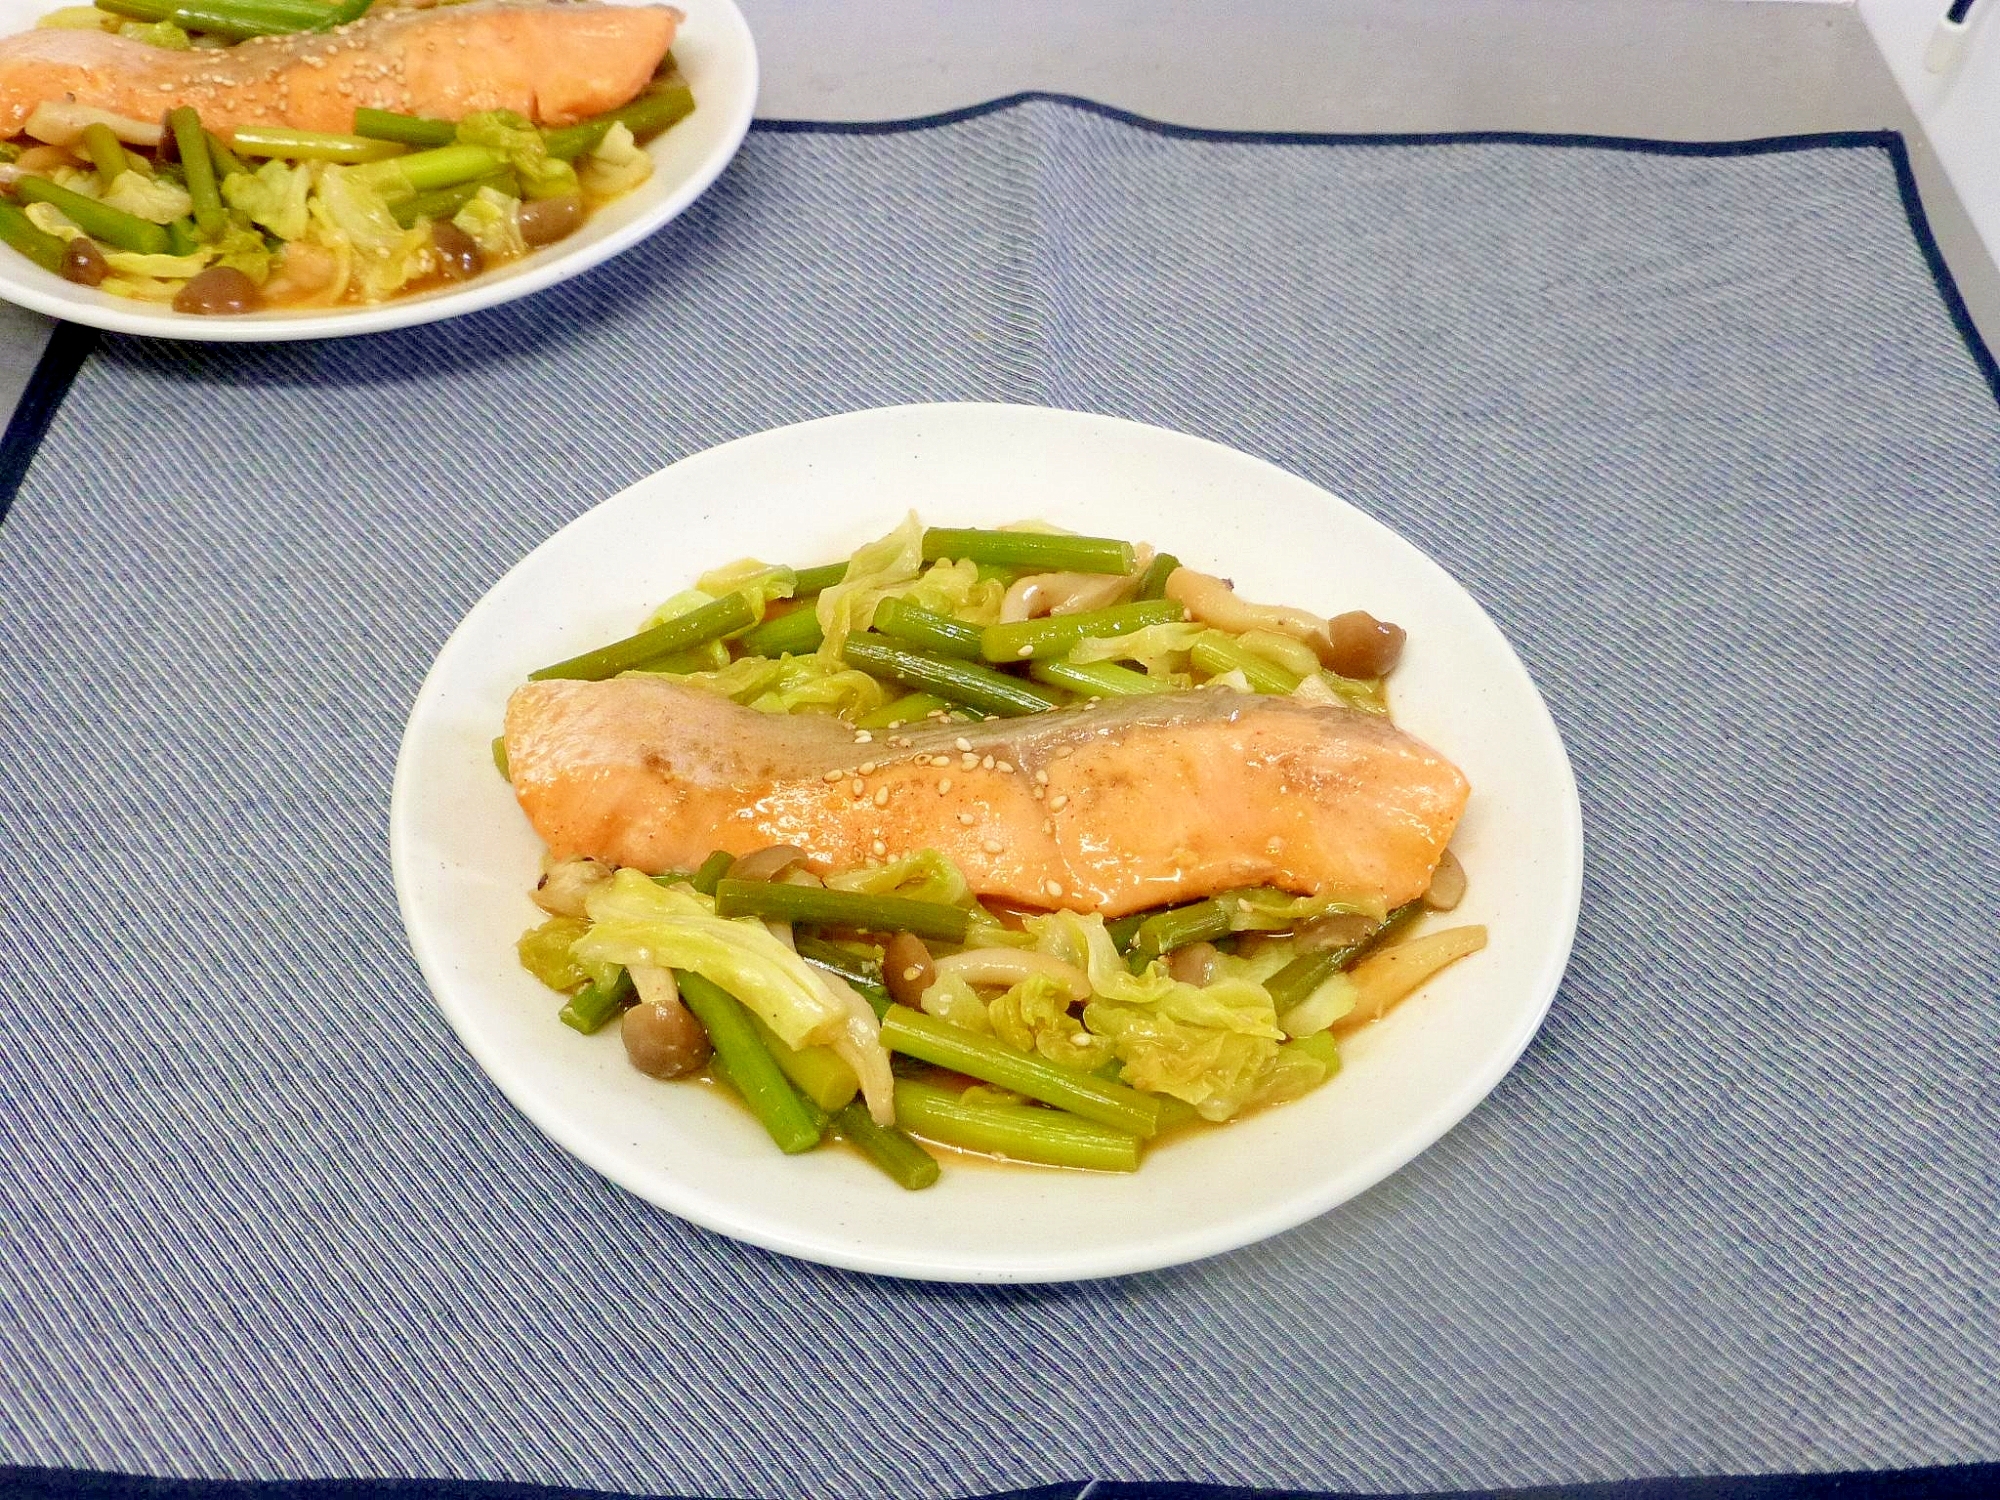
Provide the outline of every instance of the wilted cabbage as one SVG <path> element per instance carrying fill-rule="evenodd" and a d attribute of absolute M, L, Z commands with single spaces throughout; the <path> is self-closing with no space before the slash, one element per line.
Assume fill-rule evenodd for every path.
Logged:
<path fill-rule="evenodd" d="M 1132 1086 L 1182 1099 L 1208 1121 L 1228 1120 L 1250 1103 L 1275 1064 L 1280 1045 L 1270 1038 L 1185 1022 L 1157 1007 L 1093 1001 L 1085 1007 L 1084 1022 L 1096 1034 L 1108 1038 L 1122 1066 L 1121 1079 Z"/>
<path fill-rule="evenodd" d="M 382 301 L 434 266 L 429 228 L 417 225 L 405 230 L 395 219 L 385 200 L 359 168 L 321 166 L 308 204 L 312 220 L 308 237 L 329 248 L 349 246 L 354 254 L 354 278 L 366 301 Z"/>
<path fill-rule="evenodd" d="M 827 875 L 825 883 L 831 888 L 874 895 L 894 895 L 964 906 L 972 905 L 974 898 L 970 884 L 952 861 L 936 849 L 926 849 L 886 863 Z"/>
<path fill-rule="evenodd" d="M 891 590 L 894 597 L 907 600 L 933 612 L 979 625 L 996 624 L 1005 595 L 1005 587 L 996 579 L 980 580 L 977 563 L 962 559 L 938 561 L 911 583 Z"/>
<path fill-rule="evenodd" d="M 300 240 L 306 236 L 310 221 L 308 198 L 313 186 L 313 169 L 305 163 L 294 165 L 275 159 L 264 162 L 254 173 L 236 173 L 225 177 L 220 184 L 222 195 L 231 208 L 236 209 L 285 240 Z"/>
<path fill-rule="evenodd" d="M 772 714 L 812 713 L 853 717 L 880 707 L 886 696 L 879 682 L 865 673 L 811 655 L 773 659 L 745 657 L 720 667 L 701 666 L 672 673 L 680 683 Z M 689 663 L 703 648 L 680 654 L 663 665 L 677 668 Z"/>
<path fill-rule="evenodd" d="M 1129 661 L 1137 664 L 1152 677 L 1183 686 L 1189 679 L 1189 653 L 1206 628 L 1196 623 L 1162 623 L 1115 637 L 1087 637 L 1071 651 L 1069 659 L 1079 664 L 1107 661 Z"/>
<path fill-rule="evenodd" d="M 134 171 L 123 171 L 98 195 L 103 203 L 150 222 L 163 225 L 184 217 L 191 211 L 192 200 L 186 189 L 164 177 L 149 177 Z"/>
<path fill-rule="evenodd" d="M 255 231 L 232 223 L 211 248 L 212 264 L 233 267 L 243 272 L 254 283 L 261 286 L 268 280 L 272 265 L 272 253 L 263 236 Z"/>
<path fill-rule="evenodd" d="M 114 271 L 131 276 L 184 280 L 204 269 L 211 259 L 210 250 L 203 248 L 187 255 L 157 254 L 115 250 L 105 250 L 105 262 Z"/>
<path fill-rule="evenodd" d="M 524 934 L 517 943 L 517 953 L 524 968 L 548 988 L 561 992 L 568 992 L 587 982 L 590 976 L 571 953 L 572 944 L 589 930 L 589 922 L 578 918 L 554 917 Z"/>
<path fill-rule="evenodd" d="M 1254 980 L 1225 973 L 1204 987 L 1176 981 L 1159 960 L 1134 975 L 1120 956 L 1100 916 L 1060 911 L 1026 921 L 1038 949 L 1086 970 L 1094 995 L 1083 1010 L 1083 1026 L 1108 1044 L 1122 1066 L 1122 1079 L 1136 1087 L 1182 1099 L 1210 1121 L 1228 1119 L 1259 1097 L 1286 1033 L 1279 1027 L 1269 992 Z"/>
<path fill-rule="evenodd" d="M 456 128 L 459 143 L 484 146 L 500 154 L 517 173 L 527 198 L 543 198 L 575 193 L 580 190 L 577 174 L 569 164 L 549 157 L 545 138 L 527 119 L 512 111 L 494 110 L 467 115 Z"/>
<path fill-rule="evenodd" d="M 825 639 L 819 653 L 828 660 L 841 660 L 849 634 L 869 628 L 878 602 L 917 578 L 922 569 L 922 523 L 912 511 L 901 525 L 887 535 L 856 550 L 851 556 L 842 580 L 821 592 L 814 608 Z"/>
<path fill-rule="evenodd" d="M 754 559 L 742 559 L 706 573 L 697 580 L 696 588 L 712 598 L 719 599 L 731 593 L 741 593 L 751 608 L 755 619 L 761 622 L 772 600 L 791 598 L 796 590 L 797 575 L 789 566 L 765 564 Z"/>
<path fill-rule="evenodd" d="M 874 1013 L 847 985 L 804 962 L 760 920 L 717 917 L 712 901 L 680 885 L 663 886 L 627 868 L 593 891 L 585 903 L 591 929 L 570 946 L 578 961 L 670 968 L 698 973 L 739 1000 L 789 1048 L 829 1045 L 854 1069 L 873 1114 L 883 1124 L 893 1119 L 892 1081 Z"/>
<path fill-rule="evenodd" d="M 527 247 L 519 223 L 519 200 L 490 186 L 483 186 L 454 215 L 452 223 L 476 242 L 484 256 L 492 260 L 505 260 L 525 254 Z"/>
<path fill-rule="evenodd" d="M 613 124 L 587 158 L 579 176 L 582 189 L 593 199 L 604 200 L 619 196 L 646 181 L 652 173 L 653 163 L 649 154 L 638 145 L 629 127 L 619 122 Z"/>
<path fill-rule="evenodd" d="M 1037 973 L 1026 978 L 986 1003 L 987 1020 L 994 1034 L 1018 1050 L 1035 1052 L 1058 1065 L 1091 1072 L 1111 1059 L 1114 1043 L 1106 1036 L 1093 1034 L 1071 1013 L 1068 989 L 1059 981 Z"/>
<path fill-rule="evenodd" d="M 151 23 L 130 22 L 118 26 L 117 34 L 124 38 L 164 50 L 191 50 L 192 42 L 189 34 L 174 22 L 165 20 Z"/>
<path fill-rule="evenodd" d="M 1336 914 L 1360 915 L 1378 923 L 1387 914 L 1379 898 L 1352 898 L 1336 894 L 1297 896 L 1265 886 L 1225 891 L 1212 898 L 1230 913 L 1232 931 L 1286 932 L 1319 918 Z"/>

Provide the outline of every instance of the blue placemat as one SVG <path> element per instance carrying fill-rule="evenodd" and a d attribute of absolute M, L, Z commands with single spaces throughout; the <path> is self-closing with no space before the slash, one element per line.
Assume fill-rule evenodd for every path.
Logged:
<path fill-rule="evenodd" d="M 1987 1500 L 2000 1484 L 2000 1463 L 1889 1470 L 1651 1479 L 1452 1492 L 1448 1500 Z M 15 1467 L 0 1469 L 0 1489 L 20 1500 L 598 1500 L 603 1492 L 507 1483 L 409 1479 L 260 1481 L 195 1480 L 141 1477 L 88 1471 Z M 1075 1481 L 986 1496 L 980 1500 L 1337 1500 L 1332 1495 L 1313 1497 L 1296 1492 L 1164 1482 Z M 1353 1500 L 1447 1500 L 1435 1493 L 1373 1494 Z"/>
<path fill-rule="evenodd" d="M 1157 130 L 1059 101 L 1033 100 L 912 130 L 758 132 L 718 187 L 664 235 L 577 282 L 504 310 L 398 336 L 254 349 L 105 341 L 74 382 L 0 537 L 0 1460 L 207 1476 L 423 1475 L 702 1495 L 959 1495 L 1092 1476 L 1374 1490 L 1490 1487 L 1637 1476 L 1950 1463 L 2000 1456 L 1996 1271 L 1996 552 L 2000 409 L 1912 223 L 1895 143 L 1854 137 L 1704 153 L 1602 143 L 1241 141 Z M 1056 1290 L 897 1285 L 783 1261 L 707 1236 L 621 1194 L 547 1144 L 483 1081 L 429 1005 L 399 930 L 383 851 L 389 776 L 406 708 L 437 644 L 498 573 L 560 523 L 659 464 L 746 431 L 854 407 L 941 397 L 1037 401 L 1134 416 L 1232 442 L 1332 487 L 1430 550 L 1494 612 L 1548 695 L 1583 785 L 1590 868 L 1574 965 L 1542 1035 L 1486 1105 L 1409 1169 L 1343 1210 L 1265 1245 L 1175 1272 Z"/>

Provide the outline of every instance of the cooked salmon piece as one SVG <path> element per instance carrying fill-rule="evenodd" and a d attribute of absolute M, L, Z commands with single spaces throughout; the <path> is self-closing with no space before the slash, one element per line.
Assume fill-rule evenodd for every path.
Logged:
<path fill-rule="evenodd" d="M 254 39 L 223 50 L 169 51 L 99 31 L 36 29 L 0 41 L 0 135 L 17 135 L 34 108 L 45 100 L 69 100 L 142 121 L 157 121 L 171 107 L 193 106 L 209 128 L 225 133 L 248 123 L 330 132 L 351 132 L 357 106 L 455 120 L 477 111 L 508 108 L 540 124 L 565 125 L 629 102 L 649 81 L 671 45 L 683 13 L 670 7 L 484 0 L 480 3 L 425 9 L 389 9 L 332 32 Z"/>
<path fill-rule="evenodd" d="M 1023 906 L 1100 911 L 1109 917 L 1253 884 L 1400 904 L 1424 892 L 1466 804 L 1469 783 L 1454 765 L 1378 715 L 1214 688 L 1111 701 L 1025 717 L 860 733 L 828 717 L 767 715 L 653 674 L 593 682 L 548 680 L 519 687 L 507 706 L 505 743 L 512 785 L 530 821 L 557 858 L 585 856 L 654 873 L 694 867 L 716 848 L 740 854 L 778 843 L 798 846 L 820 871 L 852 868 L 933 847 L 954 860 L 978 894 Z"/>

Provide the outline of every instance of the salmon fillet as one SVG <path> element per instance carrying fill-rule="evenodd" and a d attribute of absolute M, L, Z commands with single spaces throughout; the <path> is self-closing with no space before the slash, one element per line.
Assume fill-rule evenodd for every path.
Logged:
<path fill-rule="evenodd" d="M 820 871 L 851 868 L 934 847 L 956 862 L 978 894 L 1025 906 L 1097 910 L 1110 917 L 1253 884 L 1401 904 L 1426 890 L 1470 792 L 1458 768 L 1378 715 L 1215 689 L 1123 699 L 1034 716 L 861 734 L 828 717 L 766 715 L 656 675 L 633 675 L 599 682 L 541 681 L 518 688 L 507 705 L 505 742 L 513 787 L 530 821 L 556 857 L 586 856 L 655 873 L 693 867 L 717 848 L 740 854 L 778 843 L 800 847 Z"/>
<path fill-rule="evenodd" d="M 69 100 L 142 121 L 155 121 L 171 108 L 189 105 L 218 133 L 251 123 L 330 132 L 351 132 L 357 106 L 456 120 L 476 111 L 509 108 L 541 124 L 568 124 L 626 103 L 648 83 L 671 44 L 683 13 L 667 6 L 484 2 L 425 10 L 388 10 L 332 32 L 254 39 L 224 50 L 169 51 L 103 32 L 59 29 L 33 30 L 0 41 L 0 134 L 14 136 L 42 100 Z"/>

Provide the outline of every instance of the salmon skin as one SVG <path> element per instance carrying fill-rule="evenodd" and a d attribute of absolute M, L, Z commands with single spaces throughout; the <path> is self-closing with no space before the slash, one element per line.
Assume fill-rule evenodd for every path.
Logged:
<path fill-rule="evenodd" d="M 507 707 L 505 743 L 512 786 L 530 821 L 557 858 L 585 856 L 654 873 L 695 867 L 716 848 L 739 854 L 775 844 L 797 845 L 820 871 L 848 869 L 933 847 L 959 866 L 977 894 L 1024 906 L 1097 911 L 1111 917 L 1253 884 L 1399 905 L 1425 891 L 1468 799 L 1468 782 L 1454 765 L 1379 715 L 1215 688 L 1116 700 L 1018 718 L 860 733 L 829 717 L 767 715 L 654 674 L 598 681 L 538 681 L 516 689 Z"/>
<path fill-rule="evenodd" d="M 224 133 L 252 124 L 339 133 L 351 131 L 358 106 L 456 120 L 472 112 L 508 108 L 540 124 L 563 125 L 621 106 L 645 87 L 670 47 L 683 13 L 670 7 L 484 0 L 473 4 L 384 11 L 334 31 L 254 39 L 220 50 L 171 51 L 94 30 L 36 29 L 0 41 L 0 135 L 16 135 L 39 102 L 68 100 L 143 121 L 155 121 L 172 107 L 193 106 L 207 127 Z"/>

